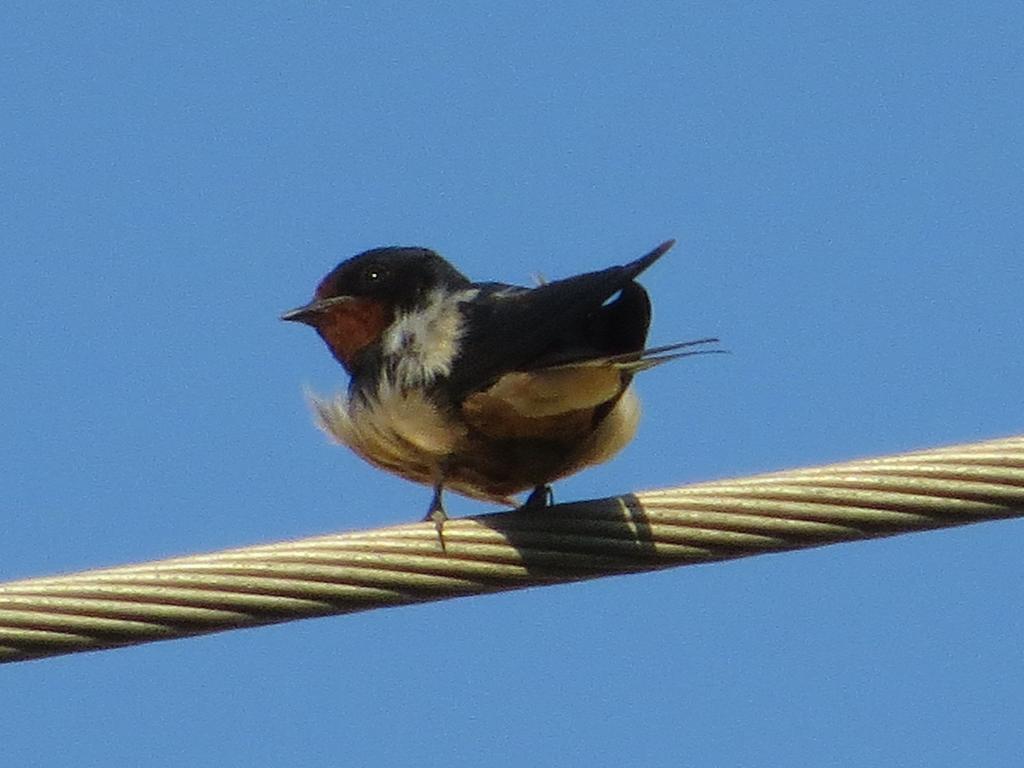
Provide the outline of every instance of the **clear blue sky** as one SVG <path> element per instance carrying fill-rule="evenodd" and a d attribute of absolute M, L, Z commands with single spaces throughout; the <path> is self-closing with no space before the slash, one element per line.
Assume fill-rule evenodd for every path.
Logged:
<path fill-rule="evenodd" d="M 719 334 L 733 355 L 686 360 L 644 375 L 639 387 L 647 416 L 636 441 L 614 462 L 559 484 L 558 498 L 575 499 L 1023 432 L 1024 11 L 1018 3 L 752 3 L 256 4 L 11 3 L 1 11 L 0 349 L 4 406 L 0 411 L 0 579 L 26 577 L 406 521 L 422 515 L 430 492 L 370 468 L 314 430 L 302 389 L 342 389 L 345 378 L 310 330 L 278 322 L 278 313 L 308 299 L 317 280 L 345 256 L 382 243 L 433 246 L 475 278 L 525 283 L 619 263 L 672 236 L 680 245 L 645 276 L 655 304 L 653 344 Z M 685 569 L 286 625 L 0 668 L 0 763 L 12 766 L 488 765 L 833 765 L 1012 766 L 1024 752 L 1023 522 L 1008 522 Z M 487 505 L 452 499 L 453 514 L 487 512 Z"/>

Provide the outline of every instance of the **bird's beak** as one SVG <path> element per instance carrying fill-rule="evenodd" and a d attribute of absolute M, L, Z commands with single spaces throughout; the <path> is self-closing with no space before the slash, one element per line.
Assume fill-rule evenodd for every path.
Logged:
<path fill-rule="evenodd" d="M 284 321 L 299 322 L 315 326 L 319 316 L 340 305 L 351 301 L 355 298 L 348 295 L 315 300 L 305 305 L 283 313 L 279 318 Z"/>

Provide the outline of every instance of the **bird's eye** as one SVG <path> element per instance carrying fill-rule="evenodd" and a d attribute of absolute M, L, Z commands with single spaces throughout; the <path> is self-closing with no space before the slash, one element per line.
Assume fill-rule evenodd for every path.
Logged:
<path fill-rule="evenodd" d="M 384 274 L 383 270 L 378 267 L 368 267 L 364 272 L 363 276 L 365 283 L 375 283 L 380 281 Z"/>

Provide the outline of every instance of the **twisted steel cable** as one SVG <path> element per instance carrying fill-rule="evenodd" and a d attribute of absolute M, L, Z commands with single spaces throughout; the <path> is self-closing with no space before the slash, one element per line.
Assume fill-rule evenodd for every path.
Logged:
<path fill-rule="evenodd" d="M 1024 435 L 997 440 L 561 505 L 538 512 L 510 512 L 449 520 L 444 529 L 446 551 L 441 551 L 432 522 L 332 535 L 145 563 L 0 584 L 0 661 L 16 661 L 87 650 L 101 649 L 285 621 L 740 557 L 1024 515 Z"/>

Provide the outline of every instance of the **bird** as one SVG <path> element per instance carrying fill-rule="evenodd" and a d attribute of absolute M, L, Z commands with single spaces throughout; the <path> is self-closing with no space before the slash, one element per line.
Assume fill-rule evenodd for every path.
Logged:
<path fill-rule="evenodd" d="M 424 521 L 433 521 L 444 549 L 445 489 L 476 499 L 517 507 L 514 495 L 530 491 L 521 509 L 544 509 L 553 499 L 550 483 L 611 458 L 634 438 L 641 410 L 631 383 L 635 374 L 677 358 L 719 350 L 705 348 L 719 341 L 713 337 L 645 349 L 651 317 L 651 301 L 636 278 L 666 253 L 676 242 L 670 239 L 630 263 L 527 287 L 494 282 L 473 282 L 440 255 L 427 247 L 376 247 L 344 260 L 320 281 L 310 302 L 284 313 L 280 319 L 312 326 L 350 378 L 346 392 L 326 399 L 310 395 L 319 427 L 372 465 L 434 489 Z"/>

